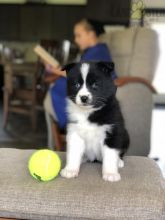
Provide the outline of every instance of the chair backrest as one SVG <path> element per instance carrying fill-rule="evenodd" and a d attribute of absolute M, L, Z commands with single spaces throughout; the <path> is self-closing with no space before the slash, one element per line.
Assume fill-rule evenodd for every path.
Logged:
<path fill-rule="evenodd" d="M 159 52 L 158 45 L 158 38 L 156 32 L 152 29 L 140 27 L 133 27 L 122 30 L 112 31 L 101 36 L 101 41 L 106 43 L 108 46 L 115 64 L 116 71 L 119 76 L 137 76 L 145 78 L 151 82 L 153 78 L 155 71 L 156 66 Z"/>
<path fill-rule="evenodd" d="M 70 51 L 71 46 L 71 42 L 68 40 L 59 41 L 55 40 L 41 40 L 40 44 L 51 54 L 60 62 L 60 65 L 64 65 L 68 62 Z"/>
<path fill-rule="evenodd" d="M 116 31 L 108 33 L 103 35 L 101 39 L 104 42 L 106 42 L 110 49 L 113 59 L 115 63 L 116 71 L 119 76 L 135 76 L 142 77 L 152 82 L 153 77 L 155 73 L 156 66 L 159 52 L 158 43 L 158 39 L 157 35 L 153 30 L 145 28 L 130 28 L 120 31 Z M 150 129 L 151 125 L 152 105 L 152 93 L 148 88 L 141 84 L 135 84 L 129 84 L 123 87 L 119 87 L 117 93 L 117 97 L 120 102 L 121 107 L 123 112 L 127 128 L 129 132 L 131 141 L 129 150 L 127 155 L 138 155 L 147 156 L 149 152 L 150 144 Z"/>

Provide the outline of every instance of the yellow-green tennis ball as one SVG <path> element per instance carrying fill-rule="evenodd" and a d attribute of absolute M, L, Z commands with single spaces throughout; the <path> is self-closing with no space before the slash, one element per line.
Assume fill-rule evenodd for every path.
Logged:
<path fill-rule="evenodd" d="M 53 151 L 46 149 L 42 149 L 44 150 L 39 150 L 33 153 L 29 160 L 28 169 L 29 167 L 30 174 L 36 179 L 42 181 L 47 181 L 51 180 L 57 176 L 60 170 L 61 166 L 61 161 L 58 155 Z"/>

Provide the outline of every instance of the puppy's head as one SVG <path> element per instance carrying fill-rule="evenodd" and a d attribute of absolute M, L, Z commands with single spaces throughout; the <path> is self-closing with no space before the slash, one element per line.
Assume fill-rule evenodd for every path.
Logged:
<path fill-rule="evenodd" d="M 114 68 L 114 64 L 111 62 L 80 62 L 82 63 L 77 63 L 69 64 L 62 69 L 66 70 L 67 74 L 67 88 L 68 98 L 70 99 L 76 104 L 81 107 L 86 108 L 96 108 L 104 106 L 109 98 L 115 95 L 116 89 L 116 88 L 113 82 L 111 75 Z"/>

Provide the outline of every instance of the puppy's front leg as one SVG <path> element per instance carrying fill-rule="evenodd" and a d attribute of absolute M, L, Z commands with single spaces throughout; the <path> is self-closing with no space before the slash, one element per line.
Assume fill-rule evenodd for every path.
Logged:
<path fill-rule="evenodd" d="M 73 132 L 67 134 L 67 158 L 66 165 L 64 169 L 62 169 L 60 173 L 62 177 L 69 178 L 73 178 L 78 176 L 79 171 L 83 154 L 85 149 L 85 144 L 83 139 L 75 132 Z"/>
<path fill-rule="evenodd" d="M 121 179 L 120 175 L 118 171 L 119 156 L 119 152 L 117 150 L 107 147 L 109 146 L 104 145 L 103 148 L 102 155 L 103 153 L 103 165 L 102 169 L 103 179 L 106 181 L 112 181 L 110 182 L 119 181 Z"/>

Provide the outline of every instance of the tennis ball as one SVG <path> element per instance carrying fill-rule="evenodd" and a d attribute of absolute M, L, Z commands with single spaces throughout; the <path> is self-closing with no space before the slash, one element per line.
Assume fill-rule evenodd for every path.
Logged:
<path fill-rule="evenodd" d="M 48 181 L 54 179 L 58 174 L 60 170 L 61 166 L 61 161 L 58 155 L 53 151 L 46 149 L 42 149 L 44 150 L 39 150 L 33 153 L 29 160 L 28 166 L 30 174 L 36 179 L 42 181 Z"/>

